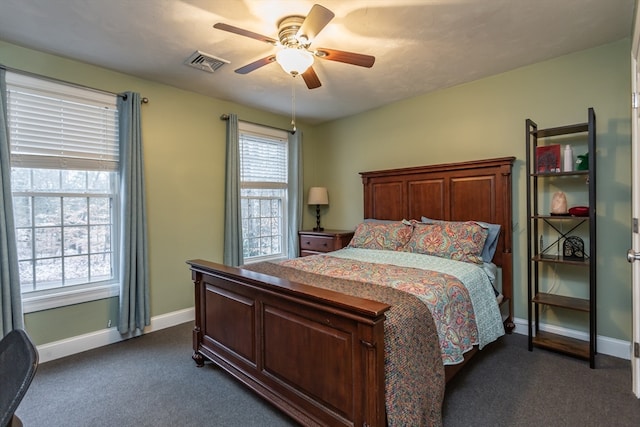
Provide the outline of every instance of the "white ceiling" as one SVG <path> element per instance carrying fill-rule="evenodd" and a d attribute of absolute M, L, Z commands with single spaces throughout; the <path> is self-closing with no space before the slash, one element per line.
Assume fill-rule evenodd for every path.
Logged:
<path fill-rule="evenodd" d="M 0 0 L 0 40 L 66 57 L 218 98 L 285 115 L 291 112 L 293 87 L 298 120 L 316 123 L 357 113 L 421 94 L 517 68 L 529 64 L 615 41 L 631 35 L 635 0 L 317 0 L 320 4 L 334 12 L 335 16 L 311 45 L 373 55 L 377 60 L 371 69 L 316 58 L 314 68 L 323 86 L 309 91 L 300 77 L 294 79 L 273 63 L 245 75 L 234 73 L 235 69 L 273 53 L 275 48 L 260 41 L 215 29 L 212 24 L 222 22 L 277 39 L 277 21 L 291 14 L 306 15 L 315 2 L 310 0 Z M 196 50 L 231 61 L 213 74 L 190 68 L 183 63 Z"/>

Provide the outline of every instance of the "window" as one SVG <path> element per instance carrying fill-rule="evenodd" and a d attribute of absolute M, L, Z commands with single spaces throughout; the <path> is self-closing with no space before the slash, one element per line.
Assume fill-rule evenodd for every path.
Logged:
<path fill-rule="evenodd" d="M 260 260 L 282 258 L 287 256 L 288 155 L 288 140 L 286 131 L 269 128 L 243 122 L 239 122 L 240 144 L 240 174 L 243 245 L 244 262 L 254 262 Z"/>
<path fill-rule="evenodd" d="M 11 177 L 20 280 L 25 312 L 33 311 L 117 295 L 119 287 L 117 282 L 118 176 L 119 147 L 116 96 L 14 73 L 7 73 L 8 118 L 12 173 Z"/>

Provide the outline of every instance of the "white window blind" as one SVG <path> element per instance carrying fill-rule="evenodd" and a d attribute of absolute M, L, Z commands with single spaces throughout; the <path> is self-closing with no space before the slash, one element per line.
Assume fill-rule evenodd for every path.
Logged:
<path fill-rule="evenodd" d="M 258 133 L 245 131 L 241 133 L 240 153 L 241 157 L 241 180 L 243 188 L 247 186 L 254 188 L 286 188 L 288 179 L 287 156 L 287 141 L 280 136 L 276 137 L 269 135 L 263 135 Z"/>
<path fill-rule="evenodd" d="M 11 163 L 15 167 L 86 170 L 110 170 L 114 171 L 118 169 L 118 117 L 115 96 L 96 92 L 87 97 L 87 90 L 15 73 L 7 73 L 8 111 L 11 151 Z"/>

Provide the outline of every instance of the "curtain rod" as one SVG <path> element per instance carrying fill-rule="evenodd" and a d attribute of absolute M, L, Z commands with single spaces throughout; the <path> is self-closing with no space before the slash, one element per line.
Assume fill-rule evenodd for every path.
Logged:
<path fill-rule="evenodd" d="M 243 120 L 237 119 L 240 121 L 258 126 L 261 126 L 281 131 L 283 131 L 291 133 L 295 133 L 294 131 L 280 128 L 273 126 L 267 125 L 260 123 L 253 122 L 245 120 Z M 229 114 L 224 113 L 220 116 L 220 120 L 227 121 L 229 118 Z"/>
<path fill-rule="evenodd" d="M 0 64 L 0 69 L 28 76 L 42 79 L 71 86 L 82 89 L 90 90 L 98 93 L 112 95 L 120 97 L 125 100 L 127 99 L 127 95 L 123 93 L 116 93 L 104 90 L 94 88 L 83 85 L 78 84 L 59 79 L 54 78 L 31 72 L 10 67 Z M 145 97 L 141 98 L 141 103 L 145 104 L 149 102 L 149 99 Z"/>

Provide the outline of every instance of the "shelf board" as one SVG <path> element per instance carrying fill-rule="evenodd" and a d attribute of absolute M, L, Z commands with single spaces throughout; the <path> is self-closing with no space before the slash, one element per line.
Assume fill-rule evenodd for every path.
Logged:
<path fill-rule="evenodd" d="M 557 255 L 537 255 L 532 258 L 532 261 L 537 262 L 545 262 L 563 264 L 573 265 L 585 267 L 588 267 L 590 263 L 588 258 L 586 258 L 582 261 L 576 260 L 566 260 L 562 257 Z"/>
<path fill-rule="evenodd" d="M 564 135 L 568 135 L 577 133 L 588 132 L 589 128 L 589 123 L 581 123 L 577 124 L 557 127 L 553 128 L 541 129 L 531 132 L 531 134 L 541 138 Z"/>
<path fill-rule="evenodd" d="M 531 216 L 532 219 L 551 220 L 565 221 L 569 220 L 576 221 L 587 221 L 591 218 L 588 216 L 584 216 L 564 215 L 535 215 Z"/>
<path fill-rule="evenodd" d="M 589 170 L 574 170 L 576 171 L 558 172 L 544 172 L 540 173 L 536 172 L 532 172 L 530 175 L 534 177 L 556 177 L 583 176 L 589 174 Z"/>
<path fill-rule="evenodd" d="M 543 331 L 538 331 L 535 337 L 532 338 L 533 344 L 538 347 L 557 351 L 579 357 L 586 360 L 590 360 L 589 342 L 563 336 Z"/>
<path fill-rule="evenodd" d="M 578 298 L 546 293 L 537 293 L 532 300 L 534 303 L 580 311 L 586 312 L 590 312 L 590 301 L 586 299 Z"/>

